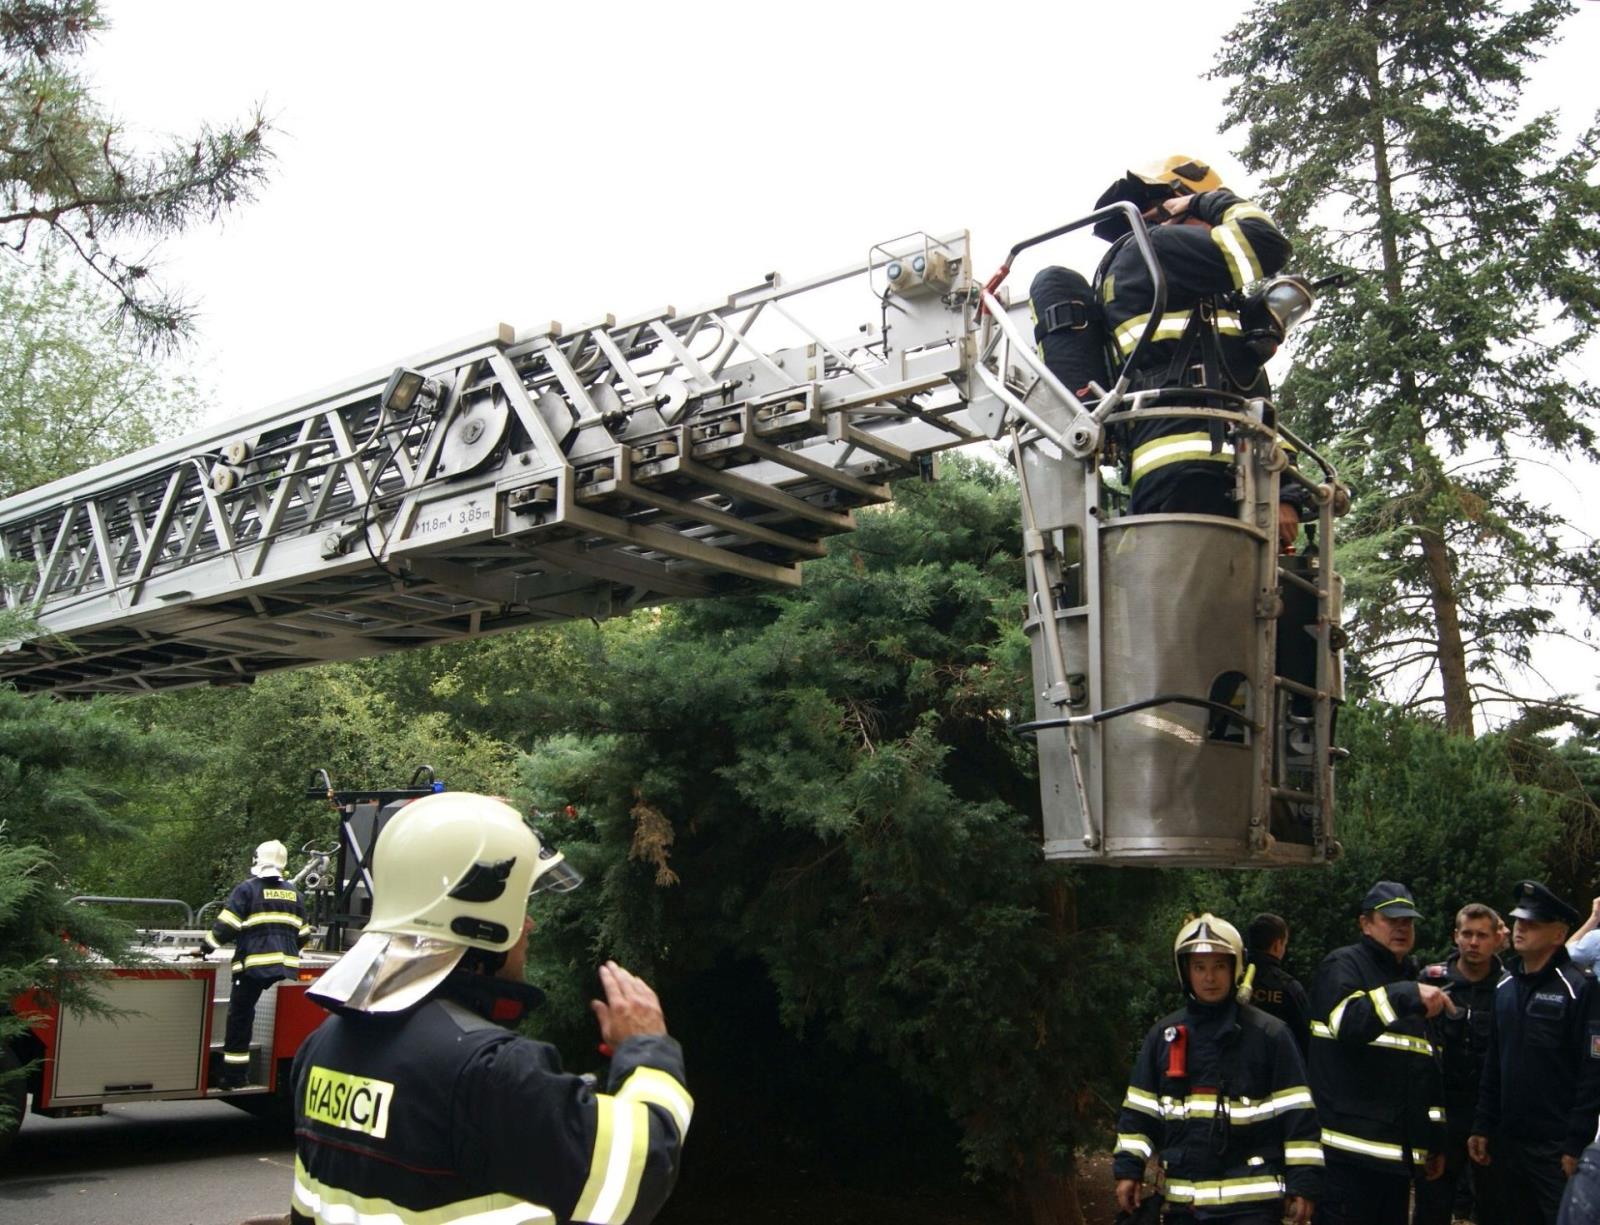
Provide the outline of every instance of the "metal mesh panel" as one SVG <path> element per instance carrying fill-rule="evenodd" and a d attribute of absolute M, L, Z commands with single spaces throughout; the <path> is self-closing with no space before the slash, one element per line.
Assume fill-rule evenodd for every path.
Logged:
<path fill-rule="evenodd" d="M 1104 693 L 1108 709 L 1167 693 L 1206 697 L 1219 675 L 1231 672 L 1252 677 L 1255 643 L 1253 539 L 1232 523 L 1146 517 L 1107 528 L 1102 536 Z M 1251 805 L 1252 755 L 1249 744 L 1207 738 L 1208 713 L 1192 706 L 1166 705 L 1115 719 L 1103 725 L 1107 852 L 1226 849 L 1225 843 L 1246 851 Z"/>
<path fill-rule="evenodd" d="M 1108 522 L 1101 531 L 1102 655 L 1100 709 L 1105 710 L 1167 694 L 1209 698 L 1220 675 L 1239 674 L 1246 715 L 1259 718 L 1255 557 L 1255 538 L 1235 522 L 1192 516 L 1145 516 Z M 1135 861 L 1232 864 L 1250 859 L 1250 826 L 1257 778 L 1254 738 L 1238 731 L 1222 739 L 1212 736 L 1212 716 L 1197 707 L 1166 704 L 1114 718 L 1080 732 L 1087 762 L 1097 767 L 1103 786 L 1103 844 L 1098 848 L 1083 846 L 1063 733 L 1041 733 L 1039 747 L 1045 792 L 1067 796 L 1046 836 L 1067 840 L 1051 849 L 1057 857 L 1109 858 Z M 1082 620 L 1072 622 L 1062 639 L 1070 674 L 1092 672 Z"/>

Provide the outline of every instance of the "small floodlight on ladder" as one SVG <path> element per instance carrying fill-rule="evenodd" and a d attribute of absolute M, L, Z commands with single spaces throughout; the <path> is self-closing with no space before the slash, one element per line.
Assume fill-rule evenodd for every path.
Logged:
<path fill-rule="evenodd" d="M 417 408 L 427 408 L 438 402 L 440 390 L 439 383 L 417 371 L 402 367 L 394 370 L 387 381 L 380 400 L 383 411 L 394 417 L 408 416 Z"/>

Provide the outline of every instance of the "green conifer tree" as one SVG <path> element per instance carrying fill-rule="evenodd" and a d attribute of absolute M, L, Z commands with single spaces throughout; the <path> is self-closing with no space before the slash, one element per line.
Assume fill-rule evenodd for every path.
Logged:
<path fill-rule="evenodd" d="M 1593 183 L 1600 127 L 1588 127 L 1570 148 L 1559 148 L 1556 116 L 1518 116 L 1527 70 L 1574 7 L 1565 0 L 1534 0 L 1509 12 L 1494 0 L 1394 4 L 1373 0 L 1258 0 L 1225 45 L 1214 74 L 1232 81 L 1226 123 L 1245 125 L 1244 165 L 1265 178 L 1264 201 L 1295 239 L 1298 265 L 1314 274 L 1353 269 L 1361 275 L 1307 326 L 1279 401 L 1290 422 L 1339 452 L 1358 497 L 1347 527 L 1349 591 L 1364 672 L 1409 706 L 1441 703 L 1447 728 L 1471 736 L 1477 706 L 1523 697 L 1508 691 L 1505 664 L 1526 662 L 1535 639 L 1564 631 L 1552 603 L 1559 594 L 1573 595 L 1588 613 L 1600 606 L 1600 560 L 1530 488 L 1528 463 L 1540 454 L 1591 459 L 1597 454 L 1593 415 L 1600 392 L 1573 367 L 1600 320 L 1600 191 Z"/>
<path fill-rule="evenodd" d="M 182 299 L 154 284 L 146 253 L 150 239 L 179 231 L 195 221 L 212 219 L 251 197 L 265 177 L 271 156 L 265 141 L 269 126 L 259 110 L 240 125 L 202 126 L 193 136 L 173 140 L 165 151 L 149 156 L 136 150 L 114 117 L 97 104 L 71 62 L 106 24 L 96 0 L 0 0 L 0 244 L 18 253 L 44 238 L 75 253 L 114 290 L 118 314 L 142 341 L 156 348 L 172 344 L 189 330 L 192 312 Z"/>

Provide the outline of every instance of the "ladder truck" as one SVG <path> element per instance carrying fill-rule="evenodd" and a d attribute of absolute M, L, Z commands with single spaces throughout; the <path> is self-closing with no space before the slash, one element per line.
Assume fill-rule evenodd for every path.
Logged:
<path fill-rule="evenodd" d="M 303 892 L 315 934 L 301 954 L 297 974 L 260 995 L 250 1042 L 250 1063 L 243 1087 L 220 1088 L 222 1038 L 229 1004 L 231 948 L 216 950 L 197 962 L 213 902 L 196 916 L 186 902 L 174 899 L 84 896 L 70 900 L 89 905 L 128 905 L 177 911 L 178 925 L 139 928 L 129 961 L 101 962 L 85 972 L 101 1011 L 71 1009 L 48 990 L 33 989 L 0 1004 L 27 1025 L 22 1034 L 0 1047 L 0 1071 L 30 1070 L 0 1081 L 0 1097 L 10 1117 L 0 1119 L 0 1156 L 22 1126 L 25 1111 L 51 1118 L 98 1116 L 109 1106 L 133 1102 L 219 1100 L 264 1118 L 289 1119 L 291 1064 L 300 1045 L 327 1015 L 305 992 L 358 937 L 372 906 L 371 849 L 384 823 L 407 802 L 443 788 L 423 765 L 403 788 L 337 790 L 324 770 L 313 775 L 305 796 L 335 811 L 338 837 L 329 845 L 303 847 L 308 858 L 292 880 Z"/>
<path fill-rule="evenodd" d="M 863 509 L 889 501 L 895 480 L 931 476 L 938 452 L 985 441 L 1004 444 L 1019 481 L 1036 717 L 1016 730 L 1037 738 L 1046 858 L 1110 864 L 1244 866 L 1314 865 L 1334 855 L 1332 729 L 1341 691 L 1340 581 L 1333 568 L 1334 523 L 1349 499 L 1330 463 L 1276 422 L 1270 403 L 1190 387 L 1131 391 L 1130 374 L 1160 325 L 1166 285 L 1141 217 L 1119 203 L 1017 245 L 987 284 L 976 277 L 967 232 L 881 241 L 840 271 L 789 283 L 775 273 L 709 304 L 516 330 L 503 324 L 388 367 L 0 501 L 0 561 L 29 564 L 33 577 L 0 591 L 0 606 L 32 614 L 39 633 L 0 647 L 0 678 L 23 690 L 85 695 L 247 683 L 261 673 L 770 586 L 790 586 Z M 1117 373 L 1082 399 L 1049 372 L 1028 337 L 1027 302 L 1010 303 L 1000 282 L 1018 253 L 1123 211 L 1156 290 L 1141 340 Z M 1129 515 L 1114 474 L 1118 424 L 1141 412 L 1209 419 L 1232 455 L 1237 516 Z M 1315 510 L 1316 557 L 1280 558 L 1275 527 L 1279 492 L 1292 484 Z M 1303 662 L 1280 668 L 1280 634 Z"/>

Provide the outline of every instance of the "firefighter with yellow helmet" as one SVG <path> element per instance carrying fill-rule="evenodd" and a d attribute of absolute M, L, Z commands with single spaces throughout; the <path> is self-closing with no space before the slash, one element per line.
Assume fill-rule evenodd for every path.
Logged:
<path fill-rule="evenodd" d="M 1097 209 L 1119 202 L 1133 203 L 1146 218 L 1154 251 L 1166 281 L 1166 308 L 1131 380 L 1131 389 L 1198 388 L 1252 397 L 1270 394 L 1262 366 L 1276 346 L 1269 333 L 1245 318 L 1239 291 L 1282 270 L 1291 246 L 1264 211 L 1226 188 L 1216 170 L 1197 158 L 1177 154 L 1120 176 L 1096 201 Z M 1100 384 L 1132 354 L 1153 310 L 1155 288 L 1123 214 L 1100 220 L 1094 233 L 1112 244 L 1091 287 L 1078 272 L 1058 267 L 1044 269 L 1030 287 L 1037 342 L 1046 364 L 1076 393 L 1096 371 Z M 1197 513 L 1234 516 L 1232 454 L 1221 433 L 1202 418 L 1154 417 L 1130 423 L 1124 439 L 1131 469 L 1132 513 Z"/>
<path fill-rule="evenodd" d="M 599 972 L 605 999 L 592 1004 L 612 1060 L 603 1090 L 590 1077 L 566 1074 L 555 1049 L 507 1030 L 541 994 L 524 982 L 531 892 L 574 888 L 582 878 L 509 805 L 487 796 L 446 792 L 420 798 L 398 811 L 378 834 L 372 857 L 373 909 L 360 940 L 307 994 L 334 1013 L 303 1045 L 295 1060 L 296 1157 L 291 1219 L 297 1225 L 361 1222 L 582 1222 L 642 1225 L 655 1217 L 673 1187 L 692 1111 L 679 1045 L 668 1035 L 656 993 L 643 981 L 610 961 Z"/>
<path fill-rule="evenodd" d="M 1323 1152 L 1304 1065 L 1292 1034 L 1281 1021 L 1241 1001 L 1245 948 L 1235 927 L 1208 912 L 1183 924 L 1174 942 L 1175 968 L 1188 1001 L 1182 1009 L 1158 1021 L 1147 1035 L 1133 1069 L 1119 1118 L 1113 1165 L 1118 1208 L 1132 1215 L 1140 1206 L 1146 1161 L 1155 1156 L 1163 1172 L 1167 1222 L 1226 1221 L 1233 1225 L 1276 1225 L 1286 1216 L 1298 1225 L 1309 1222 L 1319 1192 Z"/>

